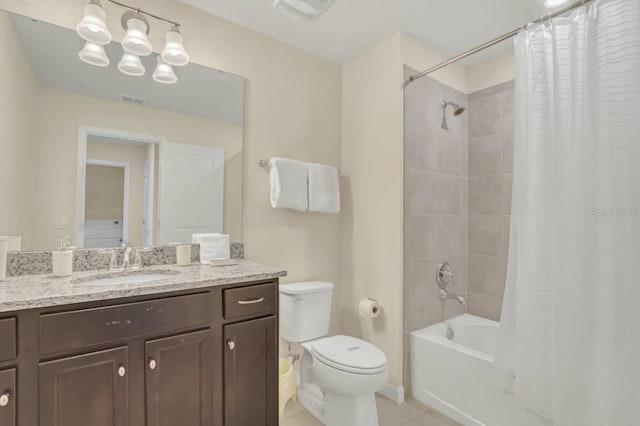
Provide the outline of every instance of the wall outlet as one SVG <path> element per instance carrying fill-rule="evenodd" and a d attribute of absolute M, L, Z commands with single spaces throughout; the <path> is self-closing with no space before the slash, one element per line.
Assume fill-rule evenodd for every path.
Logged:
<path fill-rule="evenodd" d="M 68 216 L 53 216 L 52 221 L 52 228 L 57 229 L 69 228 L 68 227 Z"/>

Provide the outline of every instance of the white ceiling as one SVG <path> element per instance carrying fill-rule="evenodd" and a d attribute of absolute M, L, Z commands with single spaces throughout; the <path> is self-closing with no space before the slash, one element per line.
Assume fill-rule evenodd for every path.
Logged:
<path fill-rule="evenodd" d="M 128 96 L 145 100 L 144 106 L 237 124 L 243 123 L 243 78 L 235 75 L 192 63 L 183 67 L 176 67 L 175 71 L 178 77 L 178 83 L 171 85 L 158 84 L 151 77 L 156 61 L 156 54 L 141 58 L 147 72 L 143 77 L 130 77 L 119 72 L 116 66 L 122 55 L 122 48 L 119 43 L 113 42 L 104 47 L 111 62 L 109 67 L 96 67 L 82 62 L 78 57 L 78 53 L 82 48 L 84 43 L 74 31 L 58 26 L 17 15 L 11 15 L 11 21 L 14 29 L 37 78 L 42 86 L 118 102 L 122 102 L 122 96 Z"/>
<path fill-rule="evenodd" d="M 336 0 L 333 6 L 315 21 L 309 22 L 291 16 L 273 7 L 273 0 L 178 0 L 186 3 L 336 63 L 344 63 L 394 33 L 405 32 L 448 56 L 453 56 L 544 15 L 549 12 L 543 6 L 544 0 Z M 476 63 L 508 49 L 509 42 L 466 60 L 465 65 Z"/>

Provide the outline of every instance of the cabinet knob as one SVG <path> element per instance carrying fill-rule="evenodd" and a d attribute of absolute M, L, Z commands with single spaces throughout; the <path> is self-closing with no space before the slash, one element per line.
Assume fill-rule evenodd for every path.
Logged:
<path fill-rule="evenodd" d="M 157 362 L 152 358 L 150 358 L 149 363 L 149 367 L 151 370 L 155 370 L 157 366 Z"/>
<path fill-rule="evenodd" d="M 0 395 L 0 407 L 5 407 L 9 405 L 10 401 L 10 396 L 11 396 L 9 392 L 5 392 L 4 394 Z"/>
<path fill-rule="evenodd" d="M 227 344 L 230 350 L 234 350 L 235 348 L 235 342 L 231 340 L 229 340 L 228 339 Z"/>
<path fill-rule="evenodd" d="M 126 369 L 125 367 L 121 365 L 118 369 L 118 374 L 120 377 L 124 377 L 126 374 Z"/>

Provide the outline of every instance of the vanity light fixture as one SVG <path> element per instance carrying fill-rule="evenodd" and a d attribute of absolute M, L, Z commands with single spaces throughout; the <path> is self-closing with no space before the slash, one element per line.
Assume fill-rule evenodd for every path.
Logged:
<path fill-rule="evenodd" d="M 87 41 L 84 46 L 84 48 L 80 51 L 78 55 L 80 59 L 86 63 L 96 66 L 102 67 L 106 67 L 111 63 L 105 52 L 104 46 L 99 44 L 94 43 Z"/>
<path fill-rule="evenodd" d="M 161 56 L 157 56 L 157 65 L 155 70 L 152 76 L 155 81 L 159 83 L 166 84 L 175 84 L 177 81 L 177 77 L 174 71 L 172 66 L 164 62 Z"/>
<path fill-rule="evenodd" d="M 130 76 L 136 76 L 136 77 L 144 75 L 146 71 L 141 61 L 139 56 L 126 52 L 124 52 L 123 56 L 118 65 L 118 69 L 123 73 Z"/>
<path fill-rule="evenodd" d="M 153 74 L 153 79 L 157 82 L 168 84 L 177 83 L 177 78 L 172 67 L 188 65 L 190 58 L 184 47 L 183 38 L 179 30 L 180 24 L 176 22 L 128 5 L 117 0 L 105 0 L 121 7 L 128 9 L 122 16 L 121 23 L 126 32 L 121 42 L 124 53 L 117 66 L 120 71 L 131 76 L 143 76 L 146 70 L 139 57 L 153 54 L 153 48 L 147 37 L 150 31 L 150 26 L 147 17 L 171 24 L 171 28 L 166 34 L 166 43 L 158 59 L 158 63 Z M 108 66 L 110 62 L 103 46 L 111 42 L 112 36 L 106 24 L 106 12 L 99 0 L 91 0 L 84 6 L 84 15 L 81 21 L 76 25 L 76 31 L 86 42 L 84 47 L 79 53 L 79 58 L 89 64 L 102 67 Z M 326 0 L 307 0 L 311 1 L 328 1 Z"/>
<path fill-rule="evenodd" d="M 122 25 L 126 32 L 126 36 L 122 39 L 121 44 L 124 50 L 131 54 L 139 56 L 147 56 L 151 54 L 153 49 L 147 37 L 149 30 L 149 25 L 147 20 L 139 13 L 128 11 L 122 16 Z"/>
<path fill-rule="evenodd" d="M 323 13 L 332 5 L 334 0 L 275 0 L 273 6 L 279 8 L 293 15 L 310 21 L 315 19 Z"/>
<path fill-rule="evenodd" d="M 76 30 L 79 36 L 85 40 L 100 45 L 105 45 L 110 43 L 112 39 L 111 33 L 107 27 L 106 22 L 106 13 L 100 1 L 101 0 L 92 0 L 84 6 L 84 15 L 81 21 L 76 26 Z"/>
<path fill-rule="evenodd" d="M 174 66 L 183 66 L 188 64 L 190 58 L 183 45 L 183 38 L 179 31 L 179 27 L 175 24 L 166 34 L 166 44 L 161 54 L 162 60 L 167 64 Z"/>

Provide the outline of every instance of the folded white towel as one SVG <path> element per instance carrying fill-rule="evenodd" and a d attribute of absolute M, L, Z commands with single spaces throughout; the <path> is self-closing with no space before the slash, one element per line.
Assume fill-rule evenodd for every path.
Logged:
<path fill-rule="evenodd" d="M 273 208 L 288 208 L 300 211 L 308 211 L 308 206 L 307 166 L 304 163 L 293 160 L 278 158 L 272 158 L 270 161 L 271 204 Z"/>
<path fill-rule="evenodd" d="M 214 260 L 223 260 L 230 259 L 230 240 L 229 235 L 212 233 L 200 233 L 192 235 L 192 243 L 200 245 L 200 260 L 202 264 L 207 264 Z"/>
<path fill-rule="evenodd" d="M 339 177 L 337 169 L 334 167 L 320 164 L 306 163 L 308 176 L 309 200 L 308 210 L 316 212 L 333 213 L 339 213 L 340 209 L 340 196 Z"/>

